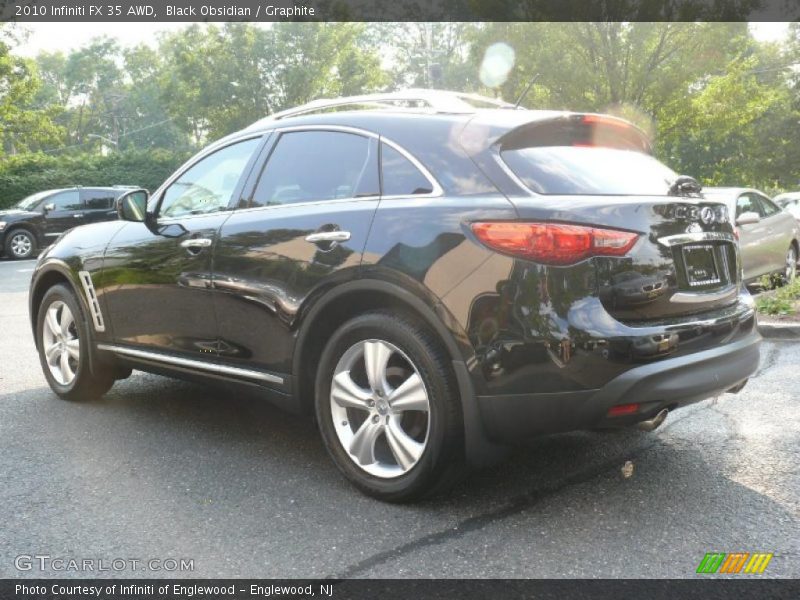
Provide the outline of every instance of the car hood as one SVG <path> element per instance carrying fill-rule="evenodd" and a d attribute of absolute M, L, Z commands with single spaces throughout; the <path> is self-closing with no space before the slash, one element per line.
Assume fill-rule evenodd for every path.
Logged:
<path fill-rule="evenodd" d="M 17 209 L 0 210 L 0 220 L 4 220 L 6 221 L 13 220 L 15 221 L 24 219 L 39 215 L 39 213 Z"/>

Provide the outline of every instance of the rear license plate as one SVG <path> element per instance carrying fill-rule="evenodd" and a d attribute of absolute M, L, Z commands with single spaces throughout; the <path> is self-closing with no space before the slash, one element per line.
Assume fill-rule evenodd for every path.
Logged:
<path fill-rule="evenodd" d="M 703 286 L 717 284 L 721 283 L 720 271 L 717 261 L 714 246 L 706 244 L 704 245 L 688 245 L 683 247 L 683 256 L 688 282 L 690 286 Z"/>

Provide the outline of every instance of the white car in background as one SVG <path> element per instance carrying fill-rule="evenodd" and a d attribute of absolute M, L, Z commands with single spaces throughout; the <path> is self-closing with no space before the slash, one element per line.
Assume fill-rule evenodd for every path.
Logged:
<path fill-rule="evenodd" d="M 794 280 L 797 273 L 797 262 L 800 255 L 800 224 L 792 215 L 786 212 L 762 192 L 749 188 L 719 187 L 704 187 L 702 193 L 708 199 L 726 203 L 731 215 L 735 215 L 735 226 L 740 245 L 745 282 L 753 282 L 764 275 L 781 274 L 786 281 Z"/>
<path fill-rule="evenodd" d="M 789 192 L 778 195 L 774 199 L 775 203 L 798 220 L 800 222 L 800 192 Z"/>

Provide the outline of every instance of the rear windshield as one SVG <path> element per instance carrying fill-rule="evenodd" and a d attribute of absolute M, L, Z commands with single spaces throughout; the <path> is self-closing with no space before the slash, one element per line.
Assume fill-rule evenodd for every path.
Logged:
<path fill-rule="evenodd" d="M 677 174 L 651 156 L 638 151 L 600 147 L 560 146 L 537 146 L 502 150 L 501 155 L 503 160 L 513 172 L 531 190 L 540 194 L 587 195 L 666 195 Z"/>

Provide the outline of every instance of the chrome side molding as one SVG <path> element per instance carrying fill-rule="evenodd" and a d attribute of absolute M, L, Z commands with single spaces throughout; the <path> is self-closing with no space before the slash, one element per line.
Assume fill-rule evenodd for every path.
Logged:
<path fill-rule="evenodd" d="M 264 381 L 281 385 L 285 382 L 283 378 L 269 373 L 217 364 L 154 352 L 108 344 L 98 344 L 98 350 L 111 352 L 116 354 L 146 361 L 166 364 L 203 371 L 219 375 L 223 375 L 246 379 Z"/>
<path fill-rule="evenodd" d="M 79 271 L 78 275 L 82 285 L 91 314 L 95 330 L 101 332 L 105 332 L 104 320 L 90 273 L 87 271 Z"/>

